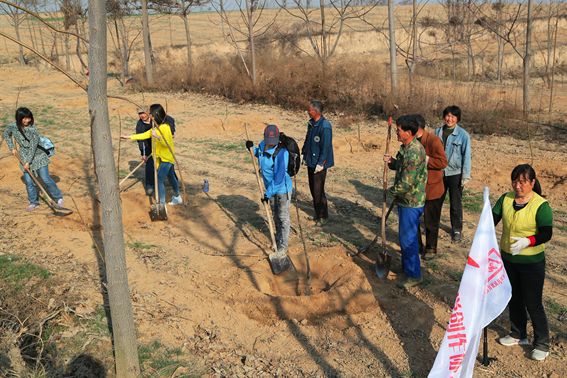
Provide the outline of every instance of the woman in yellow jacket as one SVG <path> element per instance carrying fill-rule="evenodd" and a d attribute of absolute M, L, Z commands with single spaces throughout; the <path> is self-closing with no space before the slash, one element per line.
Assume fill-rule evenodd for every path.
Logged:
<path fill-rule="evenodd" d="M 549 353 L 549 327 L 542 301 L 542 297 L 545 275 L 545 242 L 549 241 L 552 235 L 553 215 L 549 204 L 541 195 L 541 187 L 534 171 L 529 164 L 518 165 L 512 172 L 511 177 L 513 191 L 505 194 L 499 199 L 493 209 L 493 214 L 495 225 L 502 219 L 503 228 L 500 244 L 501 253 L 505 268 L 512 286 L 512 296 L 508 305 L 511 325 L 511 334 L 498 340 L 501 344 L 507 346 L 528 344 L 527 331 L 527 312 L 530 316 L 534 332 L 533 349 L 530 357 L 535 360 L 544 360 Z"/>
<path fill-rule="evenodd" d="M 174 192 L 174 195 L 169 205 L 181 204 L 183 201 L 180 195 L 178 181 L 174 169 L 175 163 L 173 142 L 171 128 L 166 119 L 166 112 L 160 104 L 155 104 L 150 106 L 150 113 L 156 123 L 160 125 L 159 130 L 161 133 L 152 129 L 140 134 L 136 134 L 128 136 L 121 135 L 120 138 L 125 139 L 140 140 L 147 139 L 153 136 L 152 143 L 155 143 L 156 157 L 156 163 L 158 167 L 157 178 L 158 180 L 159 202 L 165 204 L 165 188 L 164 183 L 166 176 Z M 171 147 L 171 151 L 167 146 Z"/>

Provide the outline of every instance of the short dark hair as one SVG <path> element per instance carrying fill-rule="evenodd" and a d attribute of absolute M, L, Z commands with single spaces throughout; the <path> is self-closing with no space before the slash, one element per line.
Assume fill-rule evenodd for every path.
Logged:
<path fill-rule="evenodd" d="M 313 100 L 311 101 L 310 101 L 309 105 L 311 105 L 312 109 L 317 110 L 322 115 L 324 107 L 321 101 L 317 100 Z"/>
<path fill-rule="evenodd" d="M 426 123 L 425 119 L 424 118 L 421 114 L 413 114 L 412 116 L 414 117 L 417 123 L 419 128 L 425 129 Z"/>
<path fill-rule="evenodd" d="M 414 137 L 418 130 L 418 123 L 414 115 L 404 115 L 396 119 L 396 125 L 399 125 L 403 131 L 410 131 Z"/>
<path fill-rule="evenodd" d="M 166 113 L 164 109 L 161 104 L 154 104 L 150 106 L 149 112 L 150 114 L 154 119 L 157 124 L 157 126 L 159 126 L 164 123 L 168 123 L 166 121 Z"/>
<path fill-rule="evenodd" d="M 457 118 L 457 122 L 460 122 L 461 118 L 461 110 L 458 106 L 454 105 L 453 105 L 446 107 L 443 111 L 443 117 L 444 119 L 446 115 L 450 113 L 456 117 Z"/>
<path fill-rule="evenodd" d="M 31 118 L 31 120 L 28 126 L 32 126 L 34 123 L 34 118 L 32 113 L 29 109 L 24 107 L 19 107 L 16 111 L 15 117 L 17 126 L 21 128 L 23 126 L 22 122 L 24 118 Z"/>
<path fill-rule="evenodd" d="M 537 181 L 535 170 L 528 164 L 522 164 L 515 167 L 511 174 L 511 181 L 514 181 L 518 179 L 523 175 L 526 180 L 531 181 L 535 180 L 535 183 L 533 189 L 534 192 L 541 196 L 542 194 L 541 186 L 538 180 Z"/>

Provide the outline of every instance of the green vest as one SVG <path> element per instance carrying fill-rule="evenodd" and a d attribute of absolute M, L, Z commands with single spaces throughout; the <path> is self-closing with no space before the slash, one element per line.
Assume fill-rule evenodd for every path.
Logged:
<path fill-rule="evenodd" d="M 510 245 L 511 247 L 511 236 L 524 238 L 535 235 L 538 232 L 536 220 L 536 215 L 539 207 L 547 201 L 536 193 L 524 208 L 518 211 L 514 211 L 513 203 L 516 195 L 513 191 L 505 195 L 502 206 L 502 212 L 503 230 L 500 245 L 501 250 L 506 253 L 511 254 Z M 521 256 L 532 256 L 541 253 L 545 250 L 545 244 L 539 244 L 541 245 L 524 248 L 519 254 Z"/>

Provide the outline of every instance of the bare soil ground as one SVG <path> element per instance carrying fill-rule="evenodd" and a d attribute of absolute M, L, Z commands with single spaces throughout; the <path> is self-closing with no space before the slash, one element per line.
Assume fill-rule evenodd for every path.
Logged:
<path fill-rule="evenodd" d="M 124 93 L 139 102 L 166 103 L 178 126 L 175 146 L 187 192 L 187 206 L 169 206 L 169 221 L 152 223 L 148 215 L 150 202 L 143 189 L 143 171 L 135 174 L 121 194 L 128 273 L 137 330 L 141 345 L 155 340 L 197 354 L 210 377 L 405 377 L 427 377 L 442 340 L 480 213 L 466 210 L 463 242 L 451 244 L 447 204 L 443 210 L 439 258 L 421 266 L 426 283 L 404 292 L 395 285 L 404 278 L 391 273 L 384 282 L 374 274 L 375 250 L 352 258 L 358 247 L 368 244 L 380 227 L 383 159 L 387 129 L 384 121 L 361 124 L 361 146 L 357 146 L 356 130 L 334 128 L 335 167 L 329 171 L 327 183 L 331 222 L 320 229 L 306 218 L 313 213 L 305 170 L 298 175 L 299 220 L 304 231 L 313 274 L 310 297 L 305 296 L 305 261 L 295 206 L 291 208 L 293 230 L 289 250 L 297 271 L 272 275 L 267 259 L 270 242 L 251 163 L 244 146 L 244 122 L 248 122 L 255 142 L 260 142 L 265 124 L 273 122 L 302 145 L 306 129 L 307 114 L 254 104 L 239 105 L 196 94 Z M 28 204 L 21 170 L 2 142 L 0 152 L 0 254 L 16 254 L 45 267 L 68 283 L 69 289 L 81 298 L 81 309 L 103 306 L 105 293 L 101 280 L 101 260 L 80 217 L 80 212 L 100 246 L 102 230 L 92 161 L 86 94 L 57 73 L 26 68 L 0 67 L 0 107 L 3 126 L 12 121 L 18 89 L 23 81 L 18 105 L 32 108 L 41 133 L 52 138 L 58 148 L 49 168 L 71 208 L 74 198 L 78 211 L 66 217 L 55 216 L 44 203 L 32 213 L 24 211 Z M 477 366 L 474 377 L 566 377 L 567 328 L 565 324 L 567 260 L 564 253 L 567 242 L 567 150 L 564 130 L 539 128 L 533 132 L 534 165 L 555 215 L 554 237 L 547 245 L 548 272 L 544 292 L 551 327 L 552 347 L 550 356 L 543 363 L 529 360 L 530 347 L 503 347 L 495 341 L 509 330 L 507 311 L 489 326 L 489 352 L 496 360 L 490 367 Z M 482 204 L 482 187 L 489 186 L 493 202 L 509 188 L 509 175 L 515 164 L 531 162 L 528 141 L 492 136 L 472 135 L 473 171 L 464 199 L 469 209 Z M 109 102 L 116 158 L 118 153 L 119 110 L 123 129 L 133 133 L 137 117 L 134 106 L 113 100 Z M 120 167 L 123 176 L 141 161 L 136 143 L 122 141 Z M 94 338 L 83 351 L 102 360 L 108 367 L 112 366 L 109 338 Z M 397 215 L 393 212 L 387 224 L 388 249 L 399 265 Z M 124 94 L 115 81 L 109 81 L 109 92 Z M 210 193 L 201 190 L 203 179 L 210 180 Z M 338 125 L 338 117 L 328 114 L 331 123 Z M 396 151 L 399 144 L 393 140 L 390 149 Z"/>

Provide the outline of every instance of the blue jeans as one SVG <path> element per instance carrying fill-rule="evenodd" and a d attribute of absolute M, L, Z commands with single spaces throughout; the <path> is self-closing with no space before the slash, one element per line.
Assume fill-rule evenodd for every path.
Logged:
<path fill-rule="evenodd" d="M 421 277 L 421 269 L 419 253 L 419 248 L 417 236 L 419 221 L 420 217 L 423 213 L 424 207 L 415 208 L 398 206 L 399 224 L 399 240 L 401 249 L 402 261 L 402 267 L 409 278 Z"/>
<path fill-rule="evenodd" d="M 279 195 L 275 195 L 270 198 L 270 202 L 276 230 L 276 242 L 278 250 L 282 249 L 282 247 L 287 248 L 288 244 L 290 229 L 290 213 L 289 211 L 291 199 L 291 191 L 287 193 Z"/>
<path fill-rule="evenodd" d="M 180 195 L 178 182 L 174 170 L 174 165 L 168 162 L 162 162 L 158 169 L 158 180 L 159 198 L 159 202 L 165 204 L 165 200 L 166 196 L 164 183 L 166 176 L 174 192 L 175 197 Z"/>
<path fill-rule="evenodd" d="M 56 184 L 51 178 L 49 172 L 48 166 L 40 168 L 37 172 L 46 186 L 49 192 L 56 202 L 62 198 L 62 194 Z M 32 178 L 26 170 L 24 176 L 28 197 L 29 203 L 35 205 L 39 205 L 38 197 L 36 188 L 35 183 Z"/>

